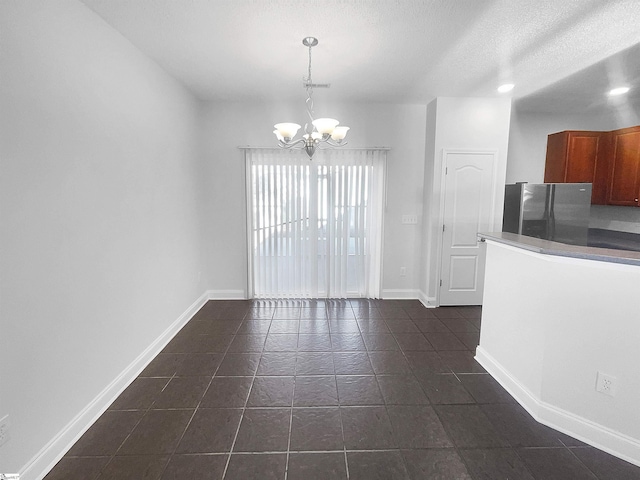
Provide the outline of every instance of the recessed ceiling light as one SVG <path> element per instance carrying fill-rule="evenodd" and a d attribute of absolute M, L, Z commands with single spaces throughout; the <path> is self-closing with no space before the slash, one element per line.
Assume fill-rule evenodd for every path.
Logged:
<path fill-rule="evenodd" d="M 501 93 L 505 93 L 510 91 L 514 88 L 514 84 L 504 84 L 497 88 L 497 90 Z"/>
<path fill-rule="evenodd" d="M 611 90 L 607 93 L 611 96 L 615 96 L 620 95 L 627 93 L 630 90 L 629 87 L 619 87 Z"/>

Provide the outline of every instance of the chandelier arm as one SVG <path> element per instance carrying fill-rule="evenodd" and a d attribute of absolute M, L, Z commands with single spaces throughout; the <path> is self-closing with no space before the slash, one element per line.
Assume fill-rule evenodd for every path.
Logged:
<path fill-rule="evenodd" d="M 341 143 L 337 143 L 333 141 L 329 140 L 322 140 L 319 145 L 322 148 L 326 148 L 330 147 L 333 148 L 339 148 L 344 146 L 348 144 L 349 143 L 345 141 Z M 325 143 L 328 147 L 325 147 L 324 147 Z"/>
<path fill-rule="evenodd" d="M 300 139 L 290 142 L 287 143 L 280 140 L 279 139 L 278 143 L 281 148 L 289 149 L 296 148 L 303 148 L 306 143 L 305 139 L 300 138 Z"/>
<path fill-rule="evenodd" d="M 327 141 L 327 145 L 328 144 L 334 147 L 341 147 L 348 144 L 348 142 L 346 141 L 340 142 L 340 143 L 332 141 Z"/>

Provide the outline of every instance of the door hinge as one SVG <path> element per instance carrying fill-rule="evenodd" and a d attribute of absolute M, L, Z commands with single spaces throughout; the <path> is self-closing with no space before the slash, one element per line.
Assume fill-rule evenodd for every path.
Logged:
<path fill-rule="evenodd" d="M 440 286 L 441 288 L 442 286 L 442 280 L 441 278 L 439 282 Z"/>
<path fill-rule="evenodd" d="M 445 229 L 445 225 L 443 224 L 442 232 L 443 231 L 444 233 Z"/>
<path fill-rule="evenodd" d="M 445 175 L 449 174 L 448 173 L 448 167 L 445 167 Z"/>

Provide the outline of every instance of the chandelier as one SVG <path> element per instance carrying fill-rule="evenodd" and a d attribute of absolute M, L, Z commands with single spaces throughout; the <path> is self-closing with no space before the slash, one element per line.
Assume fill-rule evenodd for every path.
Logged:
<path fill-rule="evenodd" d="M 318 44 L 317 38 L 313 37 L 305 37 L 301 42 L 308 47 L 309 57 L 308 74 L 304 81 L 304 87 L 306 88 L 307 96 L 306 102 L 307 108 L 307 114 L 310 121 L 305 125 L 303 138 L 293 139 L 301 126 L 295 123 L 279 123 L 273 126 L 277 129 L 273 132 L 277 137 L 279 147 L 287 149 L 304 149 L 311 160 L 317 148 L 322 148 L 323 146 L 338 147 L 346 145 L 343 141 L 349 129 L 347 126 L 338 126 L 340 121 L 330 118 L 322 118 L 314 119 L 313 112 L 313 85 L 311 74 L 311 56 L 312 48 Z"/>

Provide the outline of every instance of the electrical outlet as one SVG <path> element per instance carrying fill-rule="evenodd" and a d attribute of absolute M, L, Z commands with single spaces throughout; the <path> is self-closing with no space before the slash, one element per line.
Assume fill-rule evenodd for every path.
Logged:
<path fill-rule="evenodd" d="M 400 267 L 400 275 L 401 277 L 405 277 L 406 275 L 406 267 Z"/>
<path fill-rule="evenodd" d="M 600 372 L 597 372 L 596 390 L 604 394 L 611 396 L 615 396 L 617 388 L 617 379 L 609 375 L 604 374 Z"/>
<path fill-rule="evenodd" d="M 1 446 L 9 440 L 9 429 L 10 425 L 9 421 L 9 417 L 10 416 L 6 415 L 1 419 L 0 420 L 0 446 Z"/>

